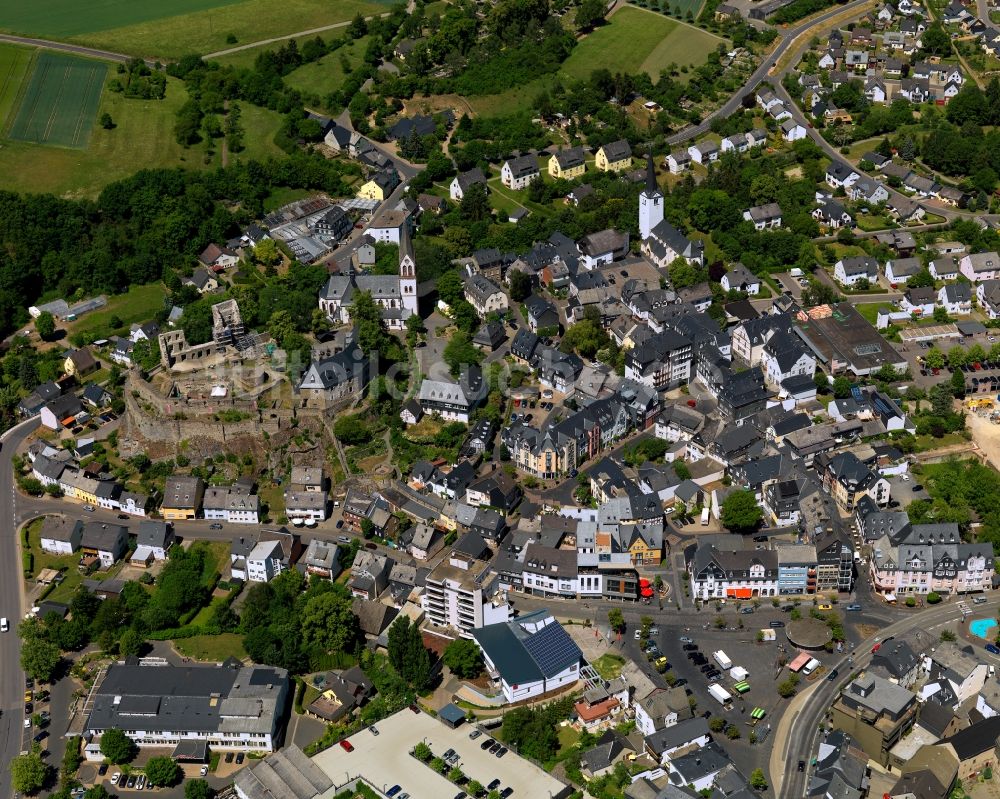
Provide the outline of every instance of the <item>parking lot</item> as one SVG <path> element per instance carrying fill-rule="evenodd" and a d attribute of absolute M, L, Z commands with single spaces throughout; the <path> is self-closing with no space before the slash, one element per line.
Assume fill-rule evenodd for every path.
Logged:
<path fill-rule="evenodd" d="M 397 785 L 413 799 L 451 799 L 461 792 L 460 788 L 409 754 L 415 745 L 422 742 L 430 747 L 435 756 L 442 756 L 450 748 L 460 756 L 455 764 L 470 778 L 486 786 L 497 777 L 501 779 L 500 789 L 508 787 L 514 789 L 509 796 L 531 799 L 557 793 L 563 788 L 563 784 L 535 765 L 509 752 L 500 760 L 480 748 L 485 736 L 470 741 L 469 737 L 475 728 L 465 724 L 453 729 L 428 714 L 405 709 L 375 725 L 380 735 L 375 735 L 367 728 L 349 738 L 353 751 L 349 752 L 340 746 L 334 746 L 317 755 L 314 760 L 336 784 L 343 784 L 346 776 L 362 776 L 383 793 Z"/>

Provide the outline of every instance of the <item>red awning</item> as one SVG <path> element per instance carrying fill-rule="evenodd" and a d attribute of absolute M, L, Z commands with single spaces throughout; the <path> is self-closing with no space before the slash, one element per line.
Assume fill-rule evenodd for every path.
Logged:
<path fill-rule="evenodd" d="M 748 588 L 729 588 L 727 591 L 727 597 L 739 599 L 748 599 L 752 597 L 752 590 Z"/>
<path fill-rule="evenodd" d="M 647 587 L 641 589 L 641 596 L 647 598 L 652 597 L 654 592 L 652 588 Z"/>
<path fill-rule="evenodd" d="M 645 588 L 650 586 L 651 584 L 649 580 L 644 578 L 643 578 L 639 580 L 639 585 L 641 588 Z"/>

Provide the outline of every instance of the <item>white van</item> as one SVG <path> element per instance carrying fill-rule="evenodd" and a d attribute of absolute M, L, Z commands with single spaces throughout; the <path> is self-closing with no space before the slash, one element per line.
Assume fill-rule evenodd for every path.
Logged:
<path fill-rule="evenodd" d="M 817 659 L 813 658 L 808 661 L 806 665 L 802 669 L 802 674 L 807 676 L 817 669 L 821 664 Z"/>
<path fill-rule="evenodd" d="M 0 632 L 6 633 L 9 629 L 8 619 L 5 617 L 0 618 Z"/>

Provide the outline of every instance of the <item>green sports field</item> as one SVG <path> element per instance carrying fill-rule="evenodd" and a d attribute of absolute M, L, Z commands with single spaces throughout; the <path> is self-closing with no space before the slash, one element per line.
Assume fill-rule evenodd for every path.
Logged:
<path fill-rule="evenodd" d="M 52 52 L 43 52 L 38 55 L 30 78 L 24 91 L 8 135 L 15 140 L 77 148 L 86 147 L 96 115 L 107 70 L 105 63 Z"/>

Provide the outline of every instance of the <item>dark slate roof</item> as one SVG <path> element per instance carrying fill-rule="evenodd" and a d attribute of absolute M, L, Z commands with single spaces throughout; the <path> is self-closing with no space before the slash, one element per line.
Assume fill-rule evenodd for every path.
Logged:
<path fill-rule="evenodd" d="M 942 742 L 953 746 L 960 761 L 965 761 L 995 747 L 1000 736 L 1000 716 L 993 716 L 964 729 Z"/>
<path fill-rule="evenodd" d="M 554 676 L 582 657 L 580 650 L 558 622 L 553 621 L 534 633 L 527 631 L 524 626 L 542 621 L 549 613 L 543 610 L 523 615 L 513 622 L 489 625 L 473 630 L 473 635 L 507 684 L 519 684 Z"/>

